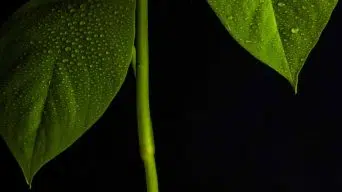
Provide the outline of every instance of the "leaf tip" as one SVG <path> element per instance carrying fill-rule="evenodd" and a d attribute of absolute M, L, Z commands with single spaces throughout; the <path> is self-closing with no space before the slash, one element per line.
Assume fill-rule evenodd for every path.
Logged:
<path fill-rule="evenodd" d="M 32 188 L 32 183 L 34 175 L 35 174 L 31 174 L 29 169 L 26 169 L 28 168 L 22 166 L 21 164 L 20 166 L 22 169 L 25 180 L 27 185 L 28 185 L 30 191 Z"/>
<path fill-rule="evenodd" d="M 294 86 L 294 92 L 296 96 L 298 93 L 298 85 L 296 84 L 295 88 Z"/>
<path fill-rule="evenodd" d="M 298 93 L 298 78 L 293 79 L 289 80 L 292 88 L 293 88 L 295 95 L 299 94 Z"/>
<path fill-rule="evenodd" d="M 32 188 L 32 178 L 30 177 L 26 177 L 25 175 L 25 179 L 27 184 L 29 188 L 30 191 Z"/>

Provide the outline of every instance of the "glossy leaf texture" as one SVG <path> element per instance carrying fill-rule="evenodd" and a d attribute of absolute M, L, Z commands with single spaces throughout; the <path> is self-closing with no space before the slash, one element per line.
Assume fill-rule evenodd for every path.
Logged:
<path fill-rule="evenodd" d="M 126 76 L 131 61 L 135 32 L 135 0 L 32 0 L 20 8 L 3 26 L 0 32 L 0 133 L 22 169 L 27 182 L 31 186 L 33 177 L 42 166 L 66 149 L 74 142 L 101 117 L 119 90 Z"/>
<path fill-rule="evenodd" d="M 290 82 L 296 93 L 297 93 L 298 76 L 310 52 L 319 40 L 321 33 L 327 24 L 338 0 L 208 0 L 209 4 L 231 35 L 238 43 L 255 57 L 275 70 L 283 76 Z"/>

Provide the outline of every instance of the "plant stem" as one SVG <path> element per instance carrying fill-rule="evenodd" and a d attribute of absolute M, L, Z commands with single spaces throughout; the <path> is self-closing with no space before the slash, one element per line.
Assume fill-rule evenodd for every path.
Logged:
<path fill-rule="evenodd" d="M 149 58 L 148 35 L 148 0 L 137 0 L 137 64 L 136 68 L 137 94 L 137 111 L 138 127 L 140 150 L 140 154 L 142 159 L 144 163 L 146 175 L 147 192 L 158 192 L 158 182 L 156 166 L 154 155 L 155 151 L 152 125 L 150 116 L 149 99 Z"/>

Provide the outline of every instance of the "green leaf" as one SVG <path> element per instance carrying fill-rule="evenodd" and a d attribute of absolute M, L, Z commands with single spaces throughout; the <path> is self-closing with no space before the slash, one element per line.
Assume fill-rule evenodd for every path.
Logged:
<path fill-rule="evenodd" d="M 208 0 L 209 4 L 233 38 L 243 47 L 255 57 L 275 70 L 286 78 L 297 92 L 298 76 L 310 52 L 317 42 L 330 17 L 332 12 L 338 1 L 339 0 Z"/>
<path fill-rule="evenodd" d="M 135 31 L 135 0 L 52 0 L 48 1 L 36 0 L 23 5 L 4 25 L 0 32 L 0 133 L 22 169 L 27 182 L 31 186 L 33 177 L 41 167 L 71 145 L 101 117 L 119 90 L 126 76 L 131 60 Z"/>

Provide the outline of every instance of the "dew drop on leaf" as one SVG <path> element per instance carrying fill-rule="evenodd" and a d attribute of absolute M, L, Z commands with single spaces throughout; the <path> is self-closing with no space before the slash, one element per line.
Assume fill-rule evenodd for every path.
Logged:
<path fill-rule="evenodd" d="M 298 33 L 299 31 L 299 29 L 297 28 L 292 28 L 291 31 L 293 33 Z"/>
<path fill-rule="evenodd" d="M 281 2 L 280 1 L 277 5 L 280 7 L 284 7 L 285 5 L 285 3 Z"/>

